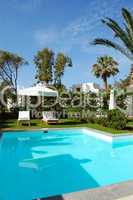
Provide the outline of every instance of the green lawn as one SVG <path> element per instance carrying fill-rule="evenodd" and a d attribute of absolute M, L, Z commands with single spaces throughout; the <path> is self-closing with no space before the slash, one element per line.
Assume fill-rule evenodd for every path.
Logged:
<path fill-rule="evenodd" d="M 60 120 L 59 124 L 47 125 L 41 122 L 41 120 L 35 119 L 31 120 L 31 124 L 30 128 L 29 126 L 25 124 L 26 125 L 17 125 L 17 120 L 11 119 L 9 120 L 5 120 L 3 121 L 1 126 L 2 128 L 2 130 L 27 130 L 32 129 L 49 128 L 63 128 L 80 127 L 86 127 L 95 129 L 107 132 L 114 134 L 127 133 L 133 133 L 133 121 L 131 121 L 127 124 L 127 128 L 124 130 L 116 130 L 111 128 L 103 127 L 102 125 L 91 123 L 84 123 L 78 120 Z"/>

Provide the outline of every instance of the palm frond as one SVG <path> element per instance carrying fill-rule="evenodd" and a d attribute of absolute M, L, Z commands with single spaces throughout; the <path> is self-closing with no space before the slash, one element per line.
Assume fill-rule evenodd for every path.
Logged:
<path fill-rule="evenodd" d="M 122 26 L 118 24 L 117 21 L 114 20 L 110 18 L 104 18 L 102 21 L 107 27 L 113 31 L 115 37 L 119 39 L 118 42 L 119 43 L 106 39 L 102 38 L 104 39 L 99 38 L 94 40 L 91 44 L 96 45 L 103 45 L 109 47 L 111 47 L 117 50 L 123 54 L 127 57 L 132 61 L 133 61 L 133 15 L 127 9 L 123 8 L 122 11 L 122 15 L 124 19 L 124 27 L 120 27 Z"/>
<path fill-rule="evenodd" d="M 130 38 L 133 40 L 133 18 L 131 14 L 127 9 L 123 8 L 122 9 L 122 14 L 124 19 L 126 23 L 125 22 L 125 27 Z"/>
<path fill-rule="evenodd" d="M 122 29 L 116 21 L 110 18 L 106 18 L 103 20 L 101 21 L 106 25 L 114 32 L 115 36 L 115 37 L 119 37 L 124 44 L 128 49 L 129 47 L 132 52 L 133 50 L 133 43 L 131 41 L 129 36 L 126 31 Z"/>
<path fill-rule="evenodd" d="M 123 54 L 131 60 L 133 60 L 133 56 L 130 51 L 126 48 L 123 47 L 118 44 L 107 39 L 97 38 L 98 39 L 94 39 L 91 43 L 93 45 L 101 45 L 109 47 L 111 47 L 117 50 Z"/>

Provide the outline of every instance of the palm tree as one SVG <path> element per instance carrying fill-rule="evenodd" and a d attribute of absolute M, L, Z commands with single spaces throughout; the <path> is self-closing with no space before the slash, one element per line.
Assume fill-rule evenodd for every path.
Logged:
<path fill-rule="evenodd" d="M 109 47 L 111 47 L 117 50 L 123 54 L 127 57 L 132 61 L 133 61 L 133 17 L 132 15 L 127 9 L 123 8 L 122 11 L 122 15 L 124 19 L 124 28 L 123 28 L 114 20 L 110 18 L 106 18 L 101 22 L 104 24 L 113 31 L 115 38 L 118 38 L 118 42 L 111 41 L 111 40 L 99 38 L 95 39 L 91 44 L 96 45 L 103 45 Z"/>
<path fill-rule="evenodd" d="M 108 92 L 108 83 L 107 79 L 111 76 L 115 76 L 119 71 L 118 67 L 117 69 L 118 64 L 112 57 L 108 56 L 102 56 L 104 57 L 100 57 L 97 59 L 97 63 L 92 66 L 92 71 L 94 75 L 98 78 L 101 78 L 103 80 L 105 87 L 105 91 Z"/>

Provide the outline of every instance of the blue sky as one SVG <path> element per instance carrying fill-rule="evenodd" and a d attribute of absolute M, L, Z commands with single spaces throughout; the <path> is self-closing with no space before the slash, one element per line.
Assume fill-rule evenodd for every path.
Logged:
<path fill-rule="evenodd" d="M 20 87 L 32 85 L 35 81 L 35 67 L 33 61 L 34 56 L 38 50 L 47 47 L 52 48 L 55 53 L 63 52 L 72 58 L 73 64 L 73 68 L 67 68 L 63 80 L 64 84 L 71 86 L 72 84 L 84 82 L 91 82 L 102 83 L 91 74 L 91 67 L 96 61 L 97 56 L 110 55 L 116 59 L 119 64 L 120 71 L 119 75 L 114 79 L 116 80 L 124 77 L 129 73 L 131 62 L 125 57 L 114 50 L 103 47 L 96 46 L 95 48 L 88 43 L 96 37 L 101 37 L 112 38 L 112 32 L 105 28 L 100 20 L 105 16 L 112 17 L 122 23 L 121 12 L 121 8 L 124 7 L 129 8 L 132 12 L 133 8 L 132 0 L 92 0 L 94 1 L 86 0 L 9 0 L 5 0 L 0 2 L 1 3 L 0 10 L 0 48 L 6 50 L 19 54 L 29 61 L 29 65 L 21 68 L 19 75 L 19 83 Z M 115 80 L 110 78 L 110 83 Z"/>

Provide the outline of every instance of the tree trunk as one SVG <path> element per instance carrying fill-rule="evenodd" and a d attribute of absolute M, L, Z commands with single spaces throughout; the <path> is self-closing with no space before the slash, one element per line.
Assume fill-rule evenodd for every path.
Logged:
<path fill-rule="evenodd" d="M 18 68 L 16 66 L 15 77 L 15 96 L 16 106 L 18 106 L 18 97 L 17 99 L 18 92 L 17 94 L 18 91 L 18 87 L 17 89 L 18 84 L 17 86 L 18 76 Z"/>
<path fill-rule="evenodd" d="M 104 83 L 105 91 L 108 92 L 108 86 L 107 77 L 106 77 L 103 79 Z"/>

